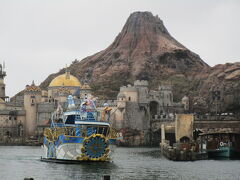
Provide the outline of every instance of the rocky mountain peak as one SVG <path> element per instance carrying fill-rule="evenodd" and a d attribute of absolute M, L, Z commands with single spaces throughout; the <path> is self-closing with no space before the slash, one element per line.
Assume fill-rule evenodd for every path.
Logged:
<path fill-rule="evenodd" d="M 162 20 L 157 16 L 153 16 L 151 12 L 135 12 L 130 15 L 125 24 L 121 32 L 110 47 L 110 49 L 116 49 L 126 50 L 130 57 L 133 53 L 133 58 L 137 54 L 141 53 L 145 53 L 145 55 L 151 54 L 157 51 L 161 51 L 163 53 L 170 50 L 171 51 L 177 49 L 185 49 L 183 45 L 176 41 L 169 33 L 164 25 Z M 135 53 L 134 50 L 138 50 Z M 138 51 L 140 48 L 141 52 Z"/>
<path fill-rule="evenodd" d="M 135 12 L 130 15 L 121 31 L 110 46 L 103 50 L 78 62 L 74 62 L 70 67 L 71 73 L 79 78 L 83 82 L 87 81 L 95 90 L 95 94 L 99 96 L 107 96 L 107 98 L 115 98 L 119 90 L 119 87 L 130 83 L 137 79 L 144 79 L 149 80 L 150 86 L 156 86 L 163 80 L 168 80 L 174 76 L 178 77 L 174 79 L 184 78 L 184 80 L 191 76 L 195 76 L 196 72 L 209 67 L 198 55 L 189 50 L 172 37 L 164 25 L 162 20 L 157 16 L 153 16 L 151 12 Z M 42 87 L 47 87 L 52 78 L 63 72 L 63 70 L 58 73 L 49 76 L 47 80 L 42 83 Z M 174 83 L 172 79 L 169 80 Z"/>
<path fill-rule="evenodd" d="M 149 31 L 152 31 L 152 33 L 169 35 L 169 34 L 163 23 L 163 21 L 157 16 L 153 16 L 151 12 L 135 12 L 131 14 L 127 20 L 125 25 L 123 28 L 122 32 L 125 31 L 127 31 L 136 34 L 143 34 L 148 32 Z M 148 30 L 147 32 L 146 29 L 148 29 Z"/>

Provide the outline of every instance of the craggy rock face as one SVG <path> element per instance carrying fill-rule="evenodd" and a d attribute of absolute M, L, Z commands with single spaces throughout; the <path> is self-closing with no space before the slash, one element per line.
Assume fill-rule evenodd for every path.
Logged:
<path fill-rule="evenodd" d="M 220 64 L 213 67 L 207 72 L 208 76 L 207 79 L 203 78 L 202 85 L 200 89 L 200 95 L 206 99 L 207 101 L 208 106 L 210 107 L 211 111 L 228 112 L 240 112 L 240 63 L 238 62 L 236 63 L 232 63 Z"/>
<path fill-rule="evenodd" d="M 157 87 L 162 80 L 169 80 L 174 83 L 180 78 L 180 81 L 187 81 L 188 77 L 201 70 L 209 67 L 205 62 L 201 60 L 199 56 L 190 51 L 174 39 L 169 33 L 163 24 L 163 23 L 157 16 L 153 16 L 151 12 L 135 12 L 130 15 L 122 30 L 111 45 L 104 50 L 99 52 L 80 61 L 75 61 L 70 68 L 72 74 L 76 76 L 82 81 L 89 81 L 95 91 L 95 94 L 99 96 L 106 96 L 109 98 L 115 98 L 120 86 L 132 83 L 137 79 L 145 79 L 149 80 L 152 87 Z M 42 83 L 41 87 L 47 87 L 52 79 L 59 74 L 64 72 L 64 69 L 58 73 L 51 75 Z M 182 92 L 175 91 L 177 94 Z M 177 83 L 182 84 L 182 82 L 176 82 Z"/>

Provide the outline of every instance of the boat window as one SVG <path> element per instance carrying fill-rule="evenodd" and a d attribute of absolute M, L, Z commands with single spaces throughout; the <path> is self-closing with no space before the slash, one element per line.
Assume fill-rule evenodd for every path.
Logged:
<path fill-rule="evenodd" d="M 75 124 L 75 115 L 68 115 L 66 120 L 65 123 L 66 124 Z"/>
<path fill-rule="evenodd" d="M 78 132 L 76 133 L 80 135 L 81 133 L 83 137 L 87 136 L 91 136 L 93 134 L 101 134 L 105 136 L 108 136 L 109 132 L 109 127 L 107 126 L 96 126 L 92 125 L 94 126 L 83 126 L 77 130 Z"/>
<path fill-rule="evenodd" d="M 107 136 L 109 132 L 109 128 L 108 130 L 109 127 L 105 126 L 101 126 L 99 127 L 98 128 L 98 134 L 104 134 L 102 135 Z"/>

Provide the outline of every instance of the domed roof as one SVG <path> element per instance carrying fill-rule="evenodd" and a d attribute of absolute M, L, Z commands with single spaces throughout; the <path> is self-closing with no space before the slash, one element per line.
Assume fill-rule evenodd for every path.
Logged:
<path fill-rule="evenodd" d="M 70 86 L 70 87 L 72 86 L 77 87 L 81 86 L 81 85 L 80 81 L 74 76 L 69 74 L 71 73 L 67 72 L 64 74 L 60 75 L 53 79 L 49 85 L 49 87 L 55 87 L 66 86 Z"/>

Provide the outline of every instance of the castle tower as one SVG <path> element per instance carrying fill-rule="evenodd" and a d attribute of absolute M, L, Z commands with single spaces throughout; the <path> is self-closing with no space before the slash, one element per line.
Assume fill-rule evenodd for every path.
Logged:
<path fill-rule="evenodd" d="M 173 99 L 172 86 L 170 85 L 160 85 L 159 87 L 159 91 L 161 99 L 161 106 L 165 107 L 163 106 L 165 106 L 169 107 L 173 105 Z"/>
<path fill-rule="evenodd" d="M 147 103 L 148 101 L 148 91 L 149 93 L 148 85 L 148 81 L 146 80 L 136 80 L 134 83 L 134 88 L 135 86 L 138 90 L 138 102 L 141 103 Z"/>
<path fill-rule="evenodd" d="M 6 72 L 4 70 L 4 63 L 2 67 L 2 64 L 0 64 L 0 98 L 5 101 L 5 86 L 4 79 L 6 75 Z"/>
<path fill-rule="evenodd" d="M 25 130 L 26 136 L 33 136 L 36 134 L 37 122 L 37 104 L 41 102 L 41 89 L 37 86 L 34 84 L 34 80 L 31 86 L 29 86 L 27 85 L 25 90 L 24 93 L 24 106 L 26 113 Z"/>
<path fill-rule="evenodd" d="M 91 97 L 92 89 L 89 85 L 89 84 L 85 82 L 82 86 L 80 92 L 81 90 L 80 97 L 84 99 L 90 97 Z"/>
<path fill-rule="evenodd" d="M 120 92 L 117 97 L 117 107 L 121 110 L 125 108 L 126 106 L 126 100 L 127 102 L 126 95 L 124 93 Z"/>

